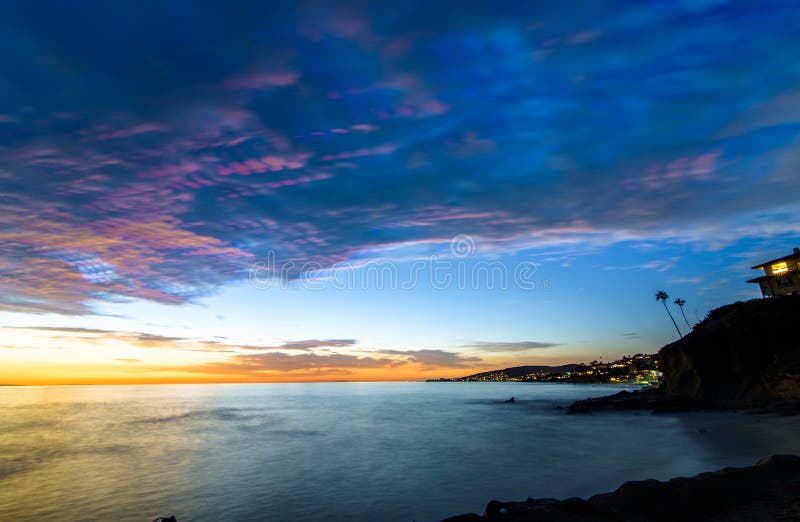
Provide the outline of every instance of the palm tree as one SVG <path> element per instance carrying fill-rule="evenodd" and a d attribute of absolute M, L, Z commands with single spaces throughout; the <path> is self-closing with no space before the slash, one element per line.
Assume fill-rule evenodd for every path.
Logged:
<path fill-rule="evenodd" d="M 682 315 L 686 323 L 688 328 L 691 330 L 691 326 L 688 321 L 685 315 L 683 307 L 685 305 L 686 301 L 680 298 L 676 298 L 674 301 L 675 304 L 679 306 Z"/>
<path fill-rule="evenodd" d="M 674 318 L 667 307 L 666 301 L 670 296 L 664 291 L 660 289 L 655 296 L 657 301 L 662 301 L 663 304 L 666 311 L 673 323 L 681 338 L 682 338 L 682 334 Z"/>

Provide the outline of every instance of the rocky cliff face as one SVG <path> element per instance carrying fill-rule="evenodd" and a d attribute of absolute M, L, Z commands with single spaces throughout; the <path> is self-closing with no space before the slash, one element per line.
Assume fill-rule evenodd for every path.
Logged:
<path fill-rule="evenodd" d="M 669 396 L 691 399 L 706 405 L 729 407 L 745 407 L 781 401 L 800 401 L 800 296 L 786 296 L 776 298 L 739 302 L 715 309 L 684 338 L 662 348 L 658 355 L 660 367 L 664 375 L 663 391 Z"/>

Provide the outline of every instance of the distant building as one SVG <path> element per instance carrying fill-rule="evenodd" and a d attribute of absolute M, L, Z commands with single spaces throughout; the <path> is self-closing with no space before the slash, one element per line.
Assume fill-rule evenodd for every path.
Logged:
<path fill-rule="evenodd" d="M 793 294 L 800 294 L 800 249 L 794 248 L 792 254 L 766 262 L 751 268 L 756 269 L 762 269 L 765 273 L 765 275 L 749 280 L 748 283 L 758 283 L 764 297 L 769 297 Z"/>

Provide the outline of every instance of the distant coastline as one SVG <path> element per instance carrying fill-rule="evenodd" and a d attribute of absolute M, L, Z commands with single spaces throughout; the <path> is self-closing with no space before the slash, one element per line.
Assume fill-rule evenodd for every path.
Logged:
<path fill-rule="evenodd" d="M 660 375 L 657 368 L 657 361 L 655 355 L 640 353 L 609 362 L 595 361 L 588 363 L 578 363 L 556 366 L 521 366 L 483 372 L 462 377 L 450 378 L 429 379 L 425 382 L 535 382 L 581 384 L 630 384 L 653 385 L 658 383 Z"/>

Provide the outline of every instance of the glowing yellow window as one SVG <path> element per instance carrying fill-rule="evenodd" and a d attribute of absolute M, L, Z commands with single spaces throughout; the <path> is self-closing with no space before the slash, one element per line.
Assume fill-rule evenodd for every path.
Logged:
<path fill-rule="evenodd" d="M 771 267 L 773 275 L 774 274 L 779 274 L 784 273 L 788 271 L 788 267 L 786 262 L 781 262 L 774 264 Z"/>

